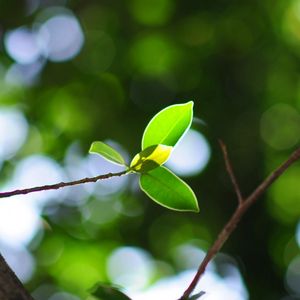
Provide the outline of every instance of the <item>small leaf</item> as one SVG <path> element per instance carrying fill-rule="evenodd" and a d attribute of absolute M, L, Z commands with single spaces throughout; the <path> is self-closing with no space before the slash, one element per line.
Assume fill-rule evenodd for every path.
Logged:
<path fill-rule="evenodd" d="M 148 124 L 144 132 L 142 139 L 142 150 L 152 145 L 161 144 L 174 147 L 176 144 L 189 128 L 190 128 L 193 116 L 193 101 L 190 101 L 184 104 L 179 104 L 170 106 L 162 110 L 153 117 Z"/>
<path fill-rule="evenodd" d="M 107 300 L 131 300 L 128 296 L 121 292 L 118 287 L 108 285 L 106 284 L 98 283 L 93 289 L 92 293 L 91 293 L 96 299 Z"/>
<path fill-rule="evenodd" d="M 130 166 L 130 170 L 137 172 L 143 173 L 148 172 L 153 169 L 165 163 L 168 159 L 172 151 L 173 147 L 164 145 L 154 145 L 149 147 L 137 154 L 135 156 L 131 162 Z"/>
<path fill-rule="evenodd" d="M 90 153 L 98 154 L 100 155 L 107 160 L 116 164 L 122 165 L 126 165 L 124 159 L 119 152 L 118 153 L 115 149 L 108 145 L 104 143 L 99 141 L 94 141 L 96 142 L 93 142 L 89 150 Z"/>
<path fill-rule="evenodd" d="M 189 211 L 198 212 L 199 209 L 196 196 L 192 190 L 188 185 L 169 170 L 167 168 L 160 166 L 153 170 L 148 173 L 141 174 L 140 181 L 140 186 L 143 191 L 152 199 L 159 204 L 170 209 L 181 211 Z"/>
<path fill-rule="evenodd" d="M 189 296 L 191 297 L 187 299 L 189 300 L 197 300 L 204 295 L 205 295 L 205 292 L 203 291 L 200 292 L 192 296 Z"/>

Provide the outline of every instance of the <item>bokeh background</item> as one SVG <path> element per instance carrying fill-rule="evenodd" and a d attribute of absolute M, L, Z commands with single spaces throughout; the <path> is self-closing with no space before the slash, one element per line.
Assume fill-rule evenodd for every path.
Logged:
<path fill-rule="evenodd" d="M 50 192 L 45 192 L 0 200 L 0 251 L 37 300 L 87 299 L 89 289 L 98 281 L 121 285 L 134 300 L 176 299 L 182 294 L 204 254 L 237 205 L 237 201 L 226 173 L 217 140 L 221 137 L 227 145 L 244 195 L 248 194 L 299 144 L 300 134 L 300 0 L 273 1 L 269 0 L 213 1 L 132 0 L 128 1 L 102 0 L 69 1 L 65 0 L 0 0 L 0 191 L 81 178 L 119 170 L 117 167 L 87 152 L 93 140 L 106 141 L 121 151 L 128 160 L 139 151 L 143 129 L 154 114 L 168 105 L 195 100 L 195 118 L 191 129 L 177 148 L 168 165 L 173 170 L 192 186 L 198 197 L 201 210 L 199 214 L 171 212 L 157 205 L 139 191 L 137 177 L 131 176 Z M 279 179 L 245 217 L 222 251 L 210 265 L 198 288 L 207 292 L 203 299 L 228 299 L 233 300 L 256 299 L 300 299 L 300 164 L 296 164 Z"/>

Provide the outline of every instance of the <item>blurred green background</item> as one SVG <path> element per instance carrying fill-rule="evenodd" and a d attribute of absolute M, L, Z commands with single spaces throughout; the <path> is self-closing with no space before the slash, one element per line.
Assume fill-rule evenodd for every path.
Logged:
<path fill-rule="evenodd" d="M 300 142 L 300 0 L 273 1 L 267 0 L 224 1 L 136 0 L 124 1 L 0 0 L 0 191 L 81 178 L 119 170 L 95 155 L 88 155 L 88 148 L 93 140 L 106 141 L 120 150 L 129 159 L 140 150 L 140 140 L 145 126 L 154 114 L 167 105 L 195 100 L 195 118 L 192 129 L 181 143 L 168 166 L 192 186 L 199 200 L 200 214 L 171 212 L 157 205 L 140 192 L 135 176 L 66 189 L 0 200 L 0 250 L 37 300 L 87 299 L 89 288 L 99 281 L 122 285 L 134 299 L 175 299 L 180 296 L 206 251 L 238 203 L 225 170 L 218 138 L 226 143 L 244 195 L 249 194 Z M 287 171 L 248 213 L 200 282 L 199 289 L 208 292 L 204 299 L 300 299 L 300 165 L 296 164 Z M 157 285 L 164 278 L 169 278 L 172 283 Z"/>

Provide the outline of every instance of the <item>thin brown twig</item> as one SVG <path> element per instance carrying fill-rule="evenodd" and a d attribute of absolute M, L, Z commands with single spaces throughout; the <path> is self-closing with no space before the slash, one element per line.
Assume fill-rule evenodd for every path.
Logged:
<path fill-rule="evenodd" d="M 295 162 L 300 159 L 300 148 L 299 148 L 291 154 L 288 159 L 284 162 L 263 181 L 241 204 L 240 203 L 227 223 L 223 228 L 215 241 L 211 247 L 208 251 L 204 259 L 201 263 L 192 281 L 179 300 L 187 300 L 193 292 L 201 277 L 204 273 L 208 264 L 212 259 L 219 251 L 232 233 L 241 219 L 245 213 L 257 200 L 268 188 L 275 180 L 279 177 Z"/>
<path fill-rule="evenodd" d="M 108 179 L 114 177 L 125 175 L 128 172 L 126 170 L 116 173 L 109 173 L 93 177 L 89 177 L 74 181 L 68 182 L 62 182 L 54 184 L 48 185 L 39 186 L 30 188 L 23 189 L 19 189 L 7 192 L 1 192 L 0 194 L 0 198 L 4 198 L 23 194 L 22 195 L 31 193 L 36 192 L 50 190 L 56 190 L 65 187 L 94 182 L 96 182 L 100 180 Z"/>
<path fill-rule="evenodd" d="M 239 185 L 234 174 L 232 166 L 228 155 L 227 148 L 223 141 L 221 140 L 219 140 L 219 142 L 223 155 L 227 172 L 228 172 L 230 178 L 236 194 L 238 199 L 239 205 L 243 202 L 243 197 L 240 190 Z"/>
<path fill-rule="evenodd" d="M 34 300 L 22 284 L 8 265 L 2 255 L 0 253 L 0 280 L 1 284 L 0 289 L 0 299 L 15 299 Z M 125 175 L 127 172 L 126 170 L 121 172 L 115 173 L 110 173 L 82 179 L 74 181 L 68 182 L 63 182 L 55 184 L 49 185 L 40 186 L 24 189 L 20 189 L 12 191 L 0 193 L 0 198 L 10 197 L 16 195 L 27 194 L 35 192 L 50 190 L 56 190 L 64 187 L 77 185 L 86 183 L 95 182 L 113 177 Z"/>

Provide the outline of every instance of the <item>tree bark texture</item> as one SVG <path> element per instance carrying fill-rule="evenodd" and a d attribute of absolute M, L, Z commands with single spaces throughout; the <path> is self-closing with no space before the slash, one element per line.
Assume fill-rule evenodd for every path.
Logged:
<path fill-rule="evenodd" d="M 0 253 L 0 300 L 34 300 L 31 296 L 26 290 L 23 285 L 8 265 L 2 255 Z"/>

